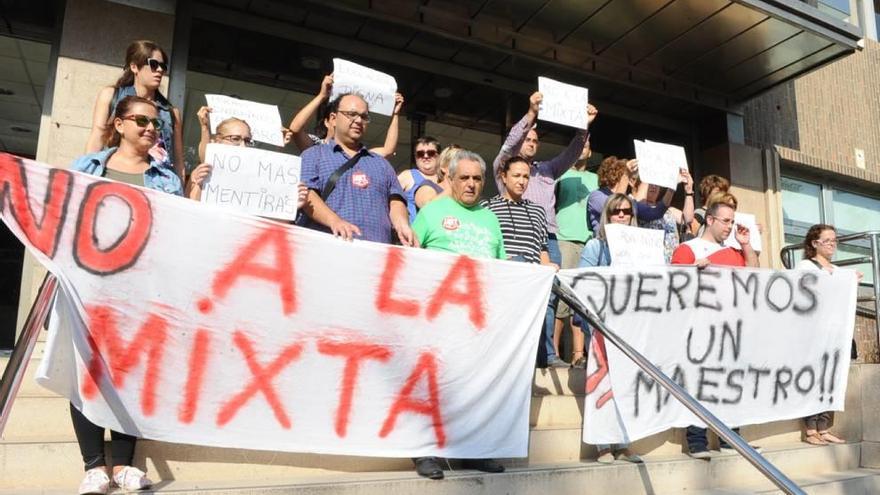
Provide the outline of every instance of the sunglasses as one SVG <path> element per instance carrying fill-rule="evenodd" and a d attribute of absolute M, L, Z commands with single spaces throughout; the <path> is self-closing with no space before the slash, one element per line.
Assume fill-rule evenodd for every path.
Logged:
<path fill-rule="evenodd" d="M 146 62 L 152 72 L 157 72 L 160 68 L 163 72 L 167 72 L 167 67 L 168 69 L 167 63 L 158 60 L 153 58 L 148 58 Z"/>
<path fill-rule="evenodd" d="M 438 154 L 436 150 L 420 150 L 415 153 L 417 158 L 423 159 L 428 158 L 434 158 Z"/>
<path fill-rule="evenodd" d="M 138 114 L 128 115 L 120 118 L 123 120 L 130 120 L 134 122 L 138 127 L 142 128 L 146 128 L 150 124 L 152 124 L 155 130 L 159 130 L 163 128 L 163 122 L 156 118 L 151 118 L 144 115 Z"/>
<path fill-rule="evenodd" d="M 632 216 L 633 212 L 633 208 L 615 208 L 611 210 L 612 216 L 618 215 L 621 213 L 628 216 Z"/>

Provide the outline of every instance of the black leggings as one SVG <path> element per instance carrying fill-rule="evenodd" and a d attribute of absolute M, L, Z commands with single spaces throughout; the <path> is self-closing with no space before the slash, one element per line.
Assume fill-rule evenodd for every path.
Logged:
<path fill-rule="evenodd" d="M 70 414 L 86 471 L 98 467 L 103 467 L 107 465 L 104 452 L 104 428 L 94 424 L 85 417 L 74 405 L 70 403 Z M 111 453 L 113 466 L 128 466 L 132 464 L 133 457 L 136 441 L 136 437 L 111 430 Z"/>

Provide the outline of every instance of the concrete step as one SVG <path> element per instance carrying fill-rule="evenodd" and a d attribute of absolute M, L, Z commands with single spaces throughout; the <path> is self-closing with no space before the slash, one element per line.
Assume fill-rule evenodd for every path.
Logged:
<path fill-rule="evenodd" d="M 562 463 L 509 468 L 506 473 L 490 475 L 467 470 L 447 471 L 446 480 L 440 482 L 419 478 L 412 470 L 408 460 L 402 460 L 401 470 L 390 472 L 355 473 L 315 473 L 309 477 L 292 476 L 272 479 L 255 475 L 220 480 L 168 479 L 158 471 L 152 472 L 157 489 L 146 493 L 205 495 L 235 494 L 250 495 L 274 495 L 289 494 L 390 495 L 418 493 L 422 495 L 481 494 L 504 494 L 545 495 L 549 493 L 613 493 L 631 495 L 665 494 L 711 495 L 774 494 L 779 491 L 755 488 L 762 476 L 744 460 L 716 458 L 709 462 L 680 457 L 663 460 L 653 460 L 641 465 L 626 464 L 602 465 L 595 463 Z M 877 493 L 880 470 L 860 469 L 856 466 L 834 471 L 835 463 L 829 461 L 836 457 L 849 457 L 847 463 L 858 462 L 858 444 L 826 448 L 796 447 L 768 452 L 768 458 L 780 466 L 801 463 L 801 467 L 787 473 L 811 495 L 827 495 L 836 494 L 857 495 Z M 52 487 L 21 486 L 0 488 L 0 495 L 15 493 L 19 495 L 69 493 L 78 479 L 69 484 Z M 736 478 L 734 485 L 724 485 L 717 480 Z"/>

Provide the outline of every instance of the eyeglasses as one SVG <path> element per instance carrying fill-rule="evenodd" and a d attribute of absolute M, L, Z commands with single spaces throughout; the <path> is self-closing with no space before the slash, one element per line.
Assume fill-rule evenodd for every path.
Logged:
<path fill-rule="evenodd" d="M 827 239 L 825 240 L 817 240 L 816 242 L 819 244 L 826 246 L 837 245 L 839 240 L 835 239 Z"/>
<path fill-rule="evenodd" d="M 419 150 L 415 153 L 417 158 L 422 159 L 428 159 L 433 158 L 438 155 L 436 150 Z"/>
<path fill-rule="evenodd" d="M 716 221 L 720 221 L 722 224 L 727 225 L 731 224 L 734 222 L 734 218 L 721 218 L 716 216 L 710 215 L 708 215 L 713 217 Z"/>
<path fill-rule="evenodd" d="M 255 143 L 251 137 L 229 134 L 231 135 L 221 135 L 217 138 L 236 146 L 240 146 L 243 144 L 244 146 L 251 147 L 255 145 Z"/>
<path fill-rule="evenodd" d="M 151 118 L 144 115 L 138 114 L 130 114 L 120 118 L 123 120 L 129 120 L 133 121 L 138 127 L 142 128 L 146 128 L 148 124 L 152 124 L 155 130 L 161 130 L 164 125 L 162 121 L 156 118 Z"/>
<path fill-rule="evenodd" d="M 363 123 L 370 123 L 370 116 L 368 112 L 363 113 L 359 113 L 354 111 L 340 111 L 336 112 L 347 117 L 353 121 L 359 117 Z"/>
<path fill-rule="evenodd" d="M 611 210 L 612 216 L 618 215 L 622 213 L 627 216 L 632 216 L 633 212 L 633 210 L 630 206 L 630 208 L 615 208 Z"/>

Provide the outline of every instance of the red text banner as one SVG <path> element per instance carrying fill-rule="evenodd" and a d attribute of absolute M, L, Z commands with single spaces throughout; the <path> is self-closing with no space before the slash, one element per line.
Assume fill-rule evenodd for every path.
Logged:
<path fill-rule="evenodd" d="M 327 235 L 221 209 L 153 191 L 0 155 L 0 216 L 18 238 L 61 281 L 38 382 L 67 397 L 95 423 L 144 438 L 223 447 L 374 456 L 521 457 L 527 455 L 529 407 L 535 353 L 553 274 L 551 269 L 519 263 L 485 260 L 365 242 L 347 243 Z"/>

